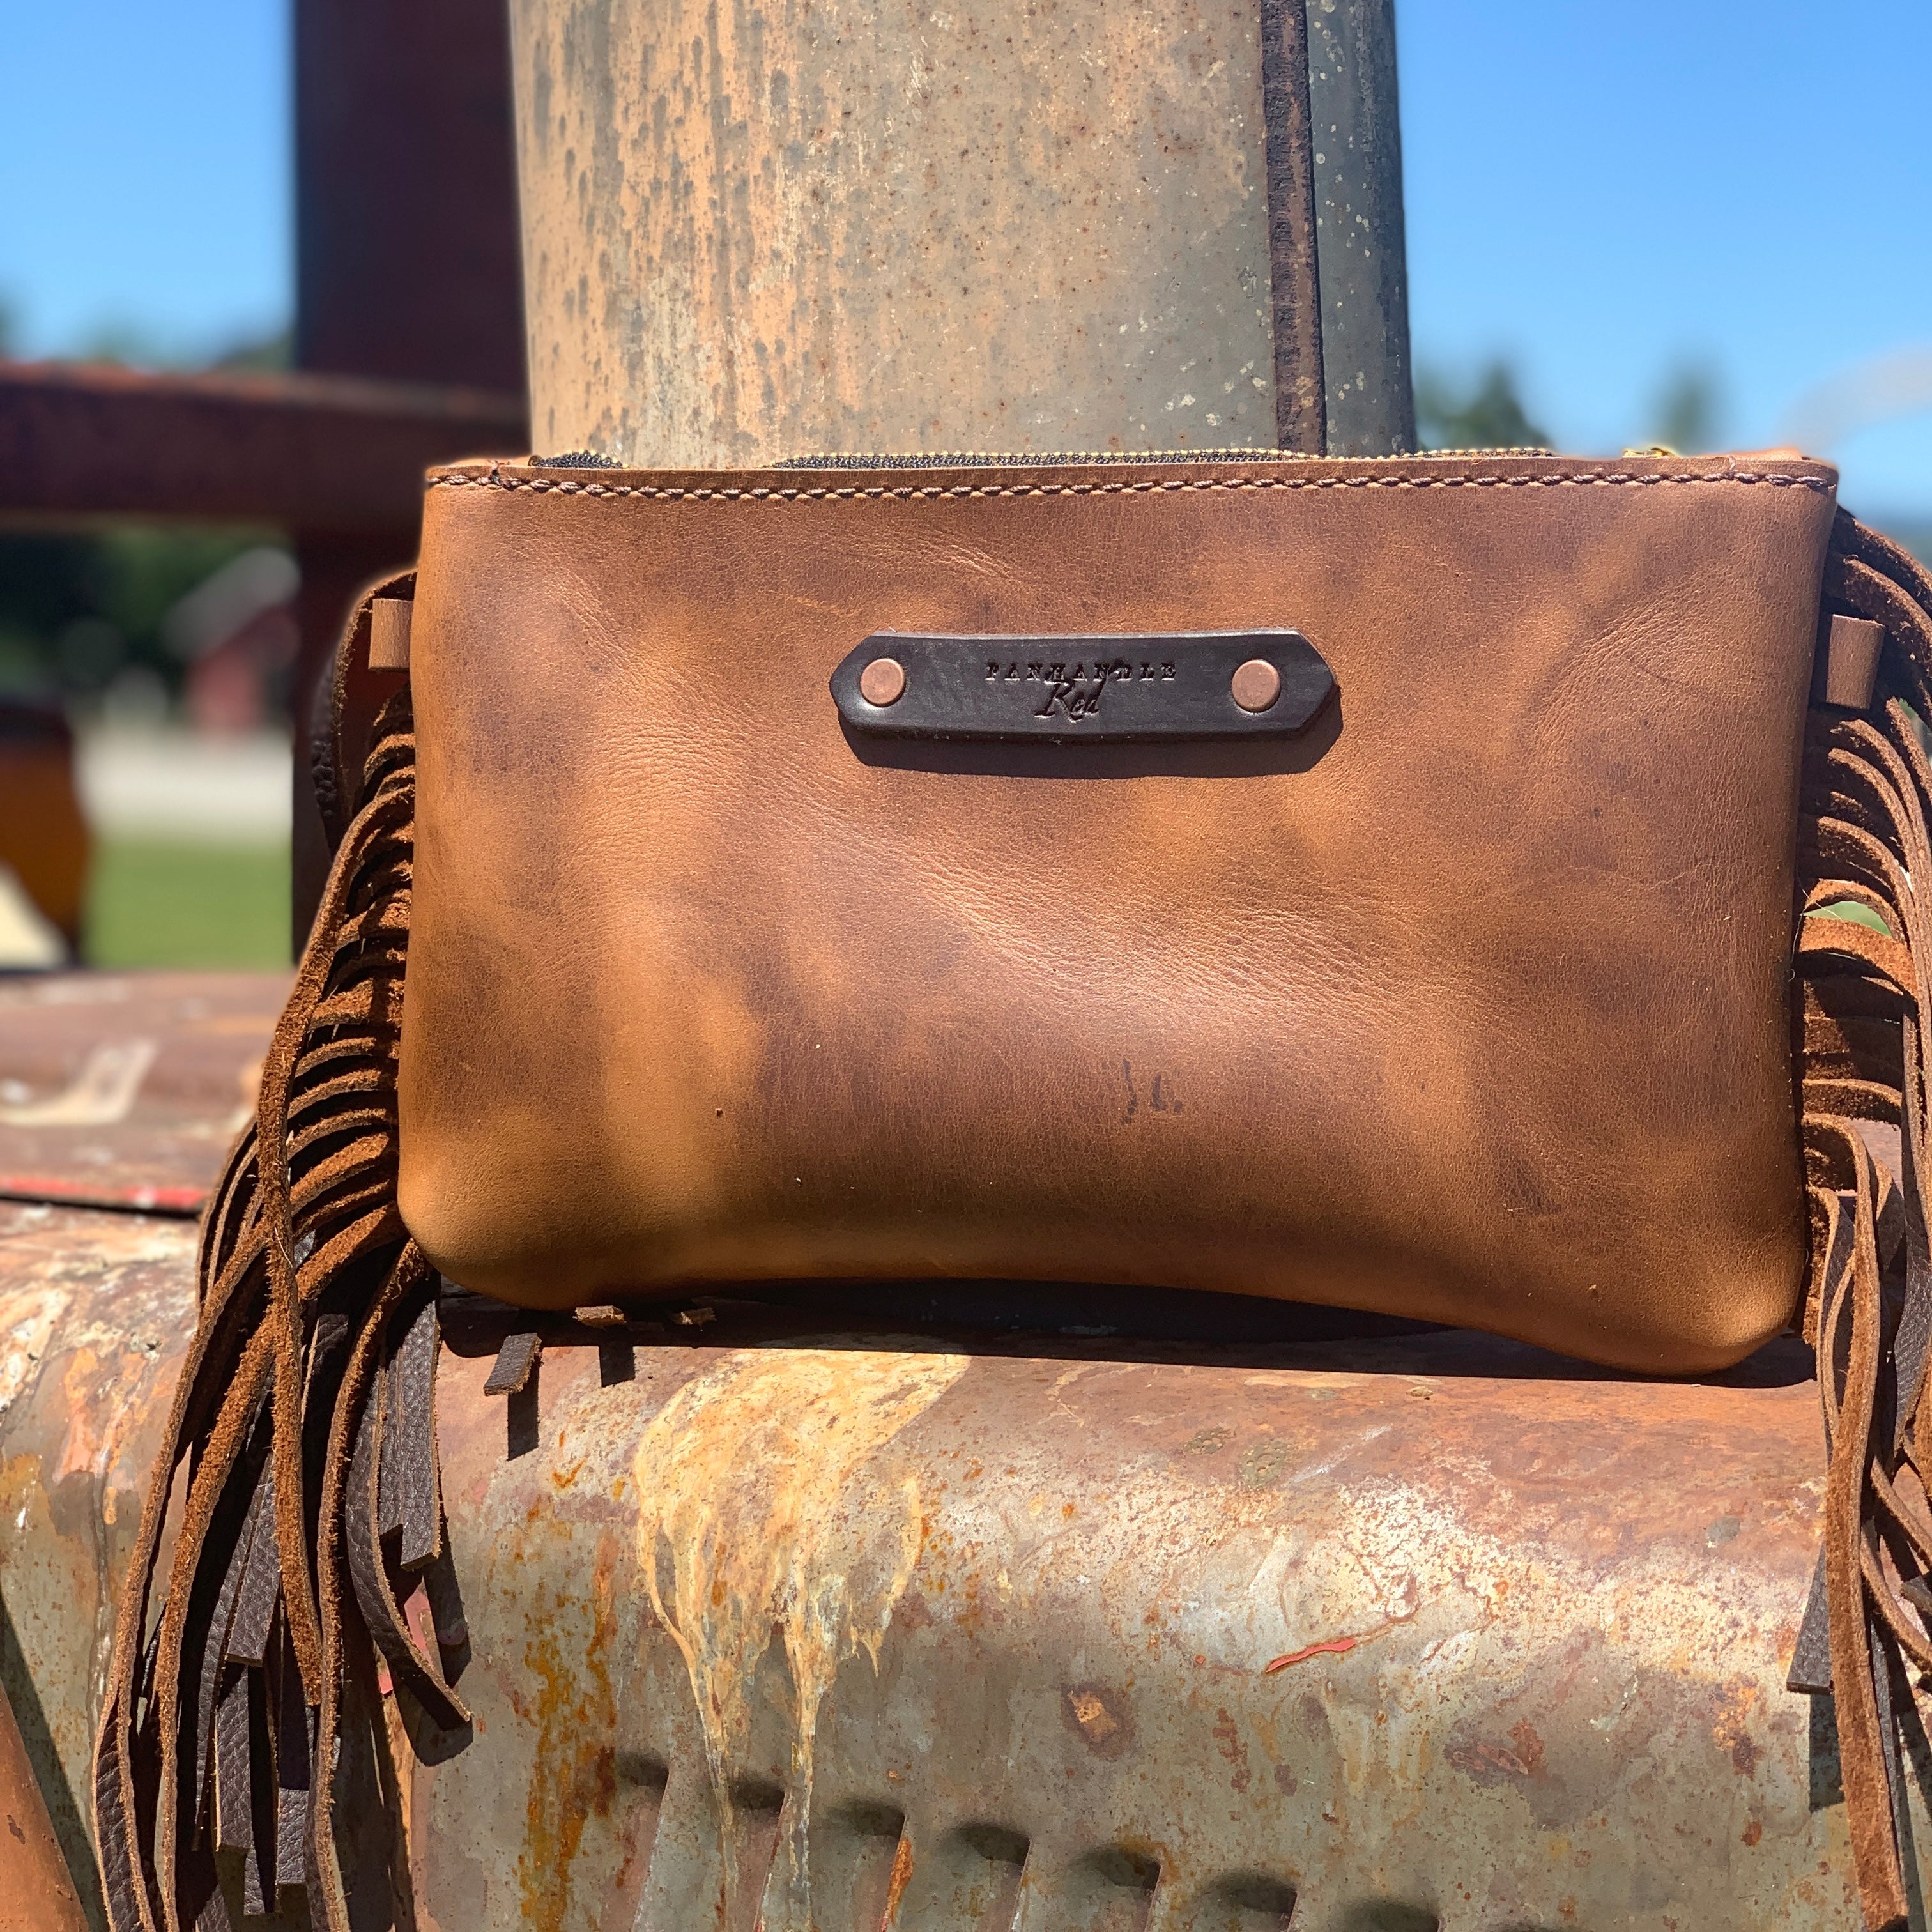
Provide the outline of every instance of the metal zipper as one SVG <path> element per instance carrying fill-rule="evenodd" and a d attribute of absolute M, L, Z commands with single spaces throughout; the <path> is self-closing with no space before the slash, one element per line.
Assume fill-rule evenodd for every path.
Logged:
<path fill-rule="evenodd" d="M 1311 453 L 1258 446 L 1133 452 L 946 452 L 849 454 L 814 454 L 786 458 L 770 466 L 780 470 L 922 470 L 925 469 L 1171 465 L 1178 464 L 1319 462 L 1338 460 Z M 1432 450 L 1372 460 L 1406 460 L 1414 456 L 1450 458 L 1552 455 L 1556 453 L 1546 448 Z"/>
<path fill-rule="evenodd" d="M 914 470 L 973 468 L 1080 466 L 1148 466 L 1186 464 L 1320 462 L 1340 459 L 1269 446 L 1144 451 L 957 452 L 877 453 L 814 453 L 789 457 L 766 466 L 780 470 Z M 1545 446 L 1425 450 L 1374 460 L 1510 457 L 1548 457 L 1558 453 Z M 574 469 L 614 469 L 624 466 L 614 458 L 590 451 L 577 451 L 548 458 L 532 458 L 532 467 Z"/>

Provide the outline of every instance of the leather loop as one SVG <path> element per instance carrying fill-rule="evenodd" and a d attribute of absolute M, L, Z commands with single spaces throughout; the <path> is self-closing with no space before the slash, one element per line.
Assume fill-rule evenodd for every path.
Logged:
<path fill-rule="evenodd" d="M 1838 614 L 1828 614 L 1822 626 L 1814 687 L 1814 701 L 1831 707 L 1863 712 L 1870 707 L 1875 689 L 1880 658 L 1886 635 L 1884 626 L 1873 620 Z"/>
<path fill-rule="evenodd" d="M 532 1330 L 510 1334 L 503 1342 L 484 1387 L 486 1395 L 511 1395 L 522 1392 L 538 1366 L 542 1348 L 542 1335 Z"/>
<path fill-rule="evenodd" d="M 412 602 L 406 598 L 378 595 L 371 599 L 367 664 L 370 672 L 406 673 L 410 669 Z"/>

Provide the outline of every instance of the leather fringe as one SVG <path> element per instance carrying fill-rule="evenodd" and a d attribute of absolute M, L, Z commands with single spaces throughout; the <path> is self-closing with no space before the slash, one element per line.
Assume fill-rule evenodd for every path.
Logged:
<path fill-rule="evenodd" d="M 1865 713 L 1814 709 L 1805 746 L 1798 855 L 1801 922 L 1796 956 L 1797 1029 L 1812 1246 L 1805 1332 L 1816 1347 L 1828 1460 L 1822 1558 L 1791 1670 L 1792 1688 L 1832 1693 L 1861 1907 L 1870 1932 L 1904 1925 L 1908 1913 L 1907 1828 L 1900 1732 L 1921 1674 L 1932 1670 L 1932 1510 L 1928 1493 L 1932 1407 L 1922 1401 L 1932 1315 L 1926 1168 L 1926 1018 L 1932 1014 L 1932 900 L 1918 902 L 1916 887 L 1932 878 L 1932 772 L 1923 733 L 1932 718 L 1932 580 L 1908 554 L 1839 512 L 1824 584 L 1827 611 L 1874 620 L 1886 628 L 1876 692 Z M 1819 914 L 1850 902 L 1877 916 L 1886 930 Z"/>
<path fill-rule="evenodd" d="M 199 1315 L 122 1601 L 94 1769 L 95 1822 L 110 1932 L 227 1932 L 232 1903 L 244 1916 L 273 1912 L 284 1888 L 305 1888 L 312 1922 L 347 1932 L 349 1890 L 382 1883 L 406 1923 L 409 1875 L 390 1866 L 402 1838 L 400 1795 L 376 1671 L 393 1684 L 404 1730 L 424 1754 L 445 1755 L 466 1733 L 470 1717 L 452 1684 L 465 1652 L 436 1474 L 434 1408 L 437 1280 L 407 1237 L 396 1209 L 395 1076 L 410 913 L 414 797 L 413 728 L 406 691 L 379 715 L 358 800 L 262 1073 L 256 1118 L 232 1153 L 203 1224 L 198 1264 Z M 162 1588 L 154 1585 L 165 1527 L 174 1527 L 173 1556 Z M 369 1802 L 391 1814 L 386 1832 L 368 1832 Z"/>

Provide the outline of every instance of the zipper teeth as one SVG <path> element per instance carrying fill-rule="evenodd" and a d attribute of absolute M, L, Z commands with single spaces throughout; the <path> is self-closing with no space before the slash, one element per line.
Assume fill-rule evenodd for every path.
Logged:
<path fill-rule="evenodd" d="M 1210 449 L 1142 452 L 932 452 L 849 454 L 813 453 L 785 458 L 771 466 L 778 470 L 878 470 L 1060 466 L 1067 464 L 1142 466 L 1192 461 L 1221 462 L 1313 459 L 1295 452 L 1260 447 L 1228 447 Z"/>
<path fill-rule="evenodd" d="M 784 458 L 769 466 L 779 470 L 876 470 L 1055 466 L 1070 465 L 1134 466 L 1190 463 L 1318 461 L 1330 459 L 1311 453 L 1261 446 L 1227 446 L 1207 448 L 1150 451 L 951 452 L 871 453 L 814 453 Z M 1558 453 L 1546 446 L 1527 446 L 1434 449 L 1393 454 L 1384 460 L 1412 460 L 1416 458 L 1549 457 Z M 622 467 L 618 460 L 596 452 L 580 451 L 529 459 L 532 467 L 599 470 Z M 1626 455 L 1672 453 L 1627 450 Z"/>
<path fill-rule="evenodd" d="M 781 470 L 874 470 L 1053 466 L 1064 465 L 1141 466 L 1195 463 L 1314 462 L 1332 460 L 1318 454 L 1260 446 L 1134 452 L 946 452 L 847 454 L 817 453 L 790 457 L 770 466 Z M 1556 454 L 1544 446 L 1416 451 L 1380 460 L 1405 460 L 1415 458 L 1544 457 Z"/>

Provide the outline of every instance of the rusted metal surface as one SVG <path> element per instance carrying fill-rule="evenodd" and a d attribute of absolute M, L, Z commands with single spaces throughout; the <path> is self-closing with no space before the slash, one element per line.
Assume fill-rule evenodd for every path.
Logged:
<path fill-rule="evenodd" d="M 253 1103 L 261 1060 L 287 988 L 286 975 L 267 974 L 113 974 L 72 973 L 0 980 L 0 1196 L 192 1215 L 200 1210 L 222 1158 Z"/>
<path fill-rule="evenodd" d="M 316 533 L 403 534 L 402 557 L 412 554 L 424 469 L 434 460 L 520 445 L 524 428 L 521 400 L 480 391 L 391 383 L 327 375 L 146 374 L 118 368 L 48 364 L 0 364 L 0 514 L 70 520 L 106 516 L 177 517 L 279 524 Z"/>
<path fill-rule="evenodd" d="M 0 1203 L 0 1675 L 66 1861 L 93 1924 L 101 1924 L 87 1818 L 88 1767 L 120 1582 L 194 1316 L 194 1226 L 182 1220 Z"/>
<path fill-rule="evenodd" d="M 505 1459 L 506 1412 L 477 1398 L 489 1360 L 446 1367 L 441 1414 L 452 1527 L 476 1659 L 464 1688 L 480 1719 L 472 1749 L 416 1777 L 417 1890 L 440 1924 L 628 1925 L 867 1924 L 892 1899 L 902 1927 L 1250 1924 L 1318 1928 L 1842 1925 L 1853 1910 L 1828 1712 L 1782 1687 L 1818 1531 L 1820 1426 L 1800 1349 L 1775 1349 L 1721 1384 L 1683 1387 L 1602 1378 L 1514 1346 L 1456 1334 L 1226 1352 L 1211 1360 L 1105 1342 L 750 1341 L 728 1309 L 689 1346 L 640 1347 L 634 1380 L 614 1380 L 610 1339 L 546 1346 L 531 1452 Z"/>
<path fill-rule="evenodd" d="M 8 1837 L 0 1846 L 0 1867 L 6 1874 L 6 1884 L 0 1888 L 0 1932 L 80 1932 L 86 1922 L 3 1685 L 0 1683 L 0 1822 Z"/>
<path fill-rule="evenodd" d="M 534 437 L 548 451 L 589 447 L 639 465 L 703 466 L 770 460 L 813 452 L 1192 448 L 1234 444 L 1373 454 L 1413 446 L 1394 17 L 1389 0 L 1172 0 L 1130 10 L 1092 1 L 1027 10 L 973 0 L 938 11 L 920 4 L 610 8 L 596 0 L 513 0 Z"/>
<path fill-rule="evenodd" d="M 710 1322 L 550 1328 L 536 1375 L 508 1400 L 482 1394 L 502 1329 L 454 1318 L 439 1401 L 446 1496 L 473 1654 L 461 1687 L 478 1717 L 469 1748 L 413 1774 L 409 1843 L 418 1923 L 432 1928 L 844 1928 L 1279 1927 L 1292 1903 L 1295 1930 L 1842 1926 L 1853 1910 L 1828 1709 L 1781 1688 L 1818 1529 L 1820 1428 L 1802 1350 L 1777 1348 L 1717 1384 L 1620 1382 L 1509 1345 L 1452 1334 L 1195 1349 L 1108 1336 L 811 1334 L 796 1313 L 719 1301 Z M 80 1792 L 115 1582 L 191 1311 L 190 1231 L 181 1223 L 19 1207 L 0 1210 L 0 1594 L 9 1615 L 7 1689 L 30 1682 L 56 1787 Z"/>

